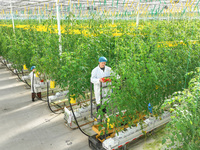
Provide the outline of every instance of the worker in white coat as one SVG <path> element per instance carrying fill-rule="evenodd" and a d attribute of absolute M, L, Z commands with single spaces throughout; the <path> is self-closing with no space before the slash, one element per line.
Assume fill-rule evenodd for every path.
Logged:
<path fill-rule="evenodd" d="M 98 110 L 101 106 L 100 86 L 100 82 L 102 82 L 102 87 L 107 86 L 105 85 L 111 84 L 110 82 L 106 82 L 102 79 L 105 77 L 109 77 L 111 75 L 111 71 L 112 72 L 110 67 L 106 66 L 107 59 L 104 57 L 100 57 L 99 60 L 99 65 L 93 69 L 91 75 L 91 79 L 90 79 L 91 81 L 94 85 L 94 90 L 95 96 L 97 107 L 97 112 Z M 102 96 L 105 97 L 107 96 L 105 95 L 110 95 L 111 90 L 108 88 L 103 88 L 102 91 Z M 104 112 L 106 112 L 105 108 L 103 111 Z M 103 105 L 103 102 L 102 103 Z"/>
<path fill-rule="evenodd" d="M 31 69 L 32 70 L 31 73 L 27 76 L 23 76 L 22 78 L 23 80 L 28 79 L 32 80 L 31 81 L 31 87 L 32 97 L 32 101 L 34 102 L 37 95 L 37 98 L 41 100 L 42 99 L 41 92 L 41 86 L 40 79 L 37 75 L 36 77 L 35 71 L 36 73 L 36 66 L 32 66 Z"/>

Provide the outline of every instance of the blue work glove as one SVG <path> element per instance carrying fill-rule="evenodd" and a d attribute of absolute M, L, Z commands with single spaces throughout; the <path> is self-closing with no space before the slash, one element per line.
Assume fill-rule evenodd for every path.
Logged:
<path fill-rule="evenodd" d="M 149 102 L 148 106 L 148 110 L 150 111 L 151 114 L 152 112 L 152 108 L 153 108 Z"/>

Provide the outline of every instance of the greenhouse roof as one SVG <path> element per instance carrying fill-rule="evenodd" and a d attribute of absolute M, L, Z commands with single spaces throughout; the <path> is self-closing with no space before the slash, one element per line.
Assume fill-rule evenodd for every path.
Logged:
<path fill-rule="evenodd" d="M 127 12 L 125 13 L 132 12 L 138 12 L 142 14 L 147 13 L 156 13 L 161 14 L 165 12 L 195 12 L 199 11 L 200 4 L 199 2 L 200 0 L 60 0 L 58 1 L 57 1 L 60 7 L 60 10 L 61 14 L 66 14 L 70 12 L 71 12 L 76 15 L 77 14 L 86 14 L 89 12 L 106 12 L 110 13 L 119 12 Z M 12 6 L 12 11 L 14 15 L 38 15 L 44 14 L 42 15 L 56 14 L 56 0 L 0 0 L 0 15 L 9 15 L 11 12 L 11 8 Z"/>

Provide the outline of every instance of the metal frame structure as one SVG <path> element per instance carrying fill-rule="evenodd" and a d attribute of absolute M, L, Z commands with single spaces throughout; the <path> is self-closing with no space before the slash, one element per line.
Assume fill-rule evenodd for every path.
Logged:
<path fill-rule="evenodd" d="M 199 12 L 200 5 L 199 0 L 10 0 L 8 1 L 4 0 L 0 0 L 0 19 L 12 19 L 12 15 L 16 19 L 22 19 L 20 18 L 27 19 L 42 18 L 46 19 L 57 15 L 59 9 L 61 19 L 65 19 L 71 12 L 77 18 L 83 18 L 91 16 L 93 14 L 97 15 L 101 15 L 116 16 L 116 14 L 123 14 L 121 15 L 134 14 L 136 16 L 139 14 L 158 14 L 169 13 L 188 12 L 195 13 Z"/>

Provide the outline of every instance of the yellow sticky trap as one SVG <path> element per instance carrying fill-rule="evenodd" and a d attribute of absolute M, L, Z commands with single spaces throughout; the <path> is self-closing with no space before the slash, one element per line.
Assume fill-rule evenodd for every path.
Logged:
<path fill-rule="evenodd" d="M 39 77 L 39 72 L 36 72 L 35 76 L 36 74 L 36 77 Z"/>
<path fill-rule="evenodd" d="M 110 128 L 114 128 L 114 124 L 110 124 L 109 121 L 110 123 L 110 118 L 107 118 L 107 127 Z"/>
<path fill-rule="evenodd" d="M 157 86 L 156 84 L 156 91 L 159 87 L 158 84 Z"/>
<path fill-rule="evenodd" d="M 24 63 L 23 68 L 23 70 L 28 70 L 28 69 Z"/>
<path fill-rule="evenodd" d="M 70 96 L 70 102 L 71 104 L 75 104 L 76 102 L 75 94 L 71 95 Z"/>
<path fill-rule="evenodd" d="M 51 89 L 55 88 L 55 81 L 50 81 L 50 87 Z"/>

